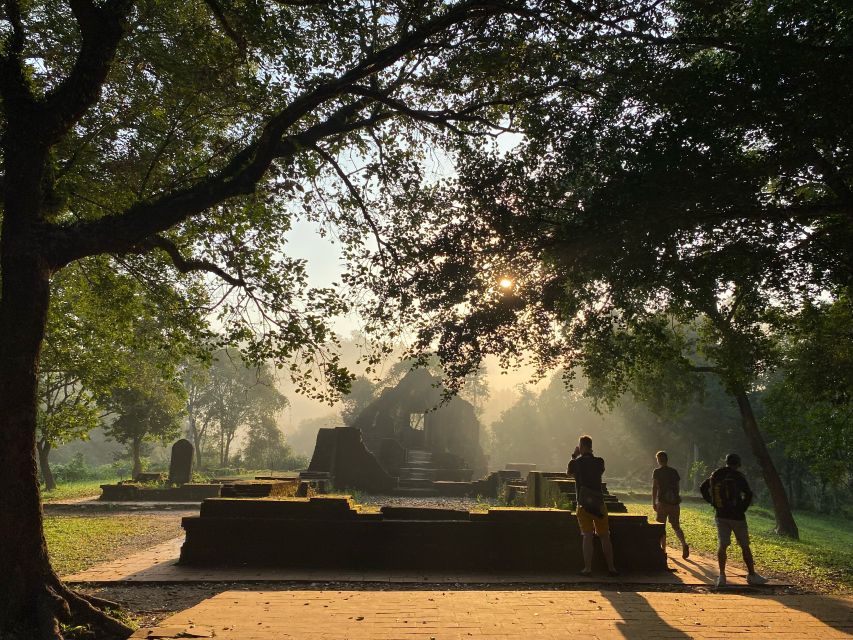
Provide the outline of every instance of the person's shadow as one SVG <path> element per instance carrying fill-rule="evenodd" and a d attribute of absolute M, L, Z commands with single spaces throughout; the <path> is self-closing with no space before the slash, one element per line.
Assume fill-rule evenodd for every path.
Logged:
<path fill-rule="evenodd" d="M 853 635 L 853 601 L 847 599 L 842 596 L 838 597 L 820 594 L 784 595 L 767 595 L 759 594 L 759 598 L 776 600 L 786 607 L 798 610 L 810 615 L 825 625 L 841 632 Z"/>
<path fill-rule="evenodd" d="M 646 639 L 650 637 L 664 637 L 668 639 L 674 639 L 681 638 L 688 639 L 692 637 L 672 626 L 662 619 L 655 609 L 640 593 L 632 592 L 610 592 L 601 590 L 600 594 L 610 602 L 613 607 L 622 618 L 622 622 L 616 622 L 616 627 L 623 637 L 629 640 L 633 638 L 640 639 Z"/>

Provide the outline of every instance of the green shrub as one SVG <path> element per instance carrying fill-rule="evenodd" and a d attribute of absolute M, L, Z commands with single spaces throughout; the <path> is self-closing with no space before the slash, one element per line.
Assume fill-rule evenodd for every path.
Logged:
<path fill-rule="evenodd" d="M 103 465 L 95 467 L 88 465 L 82 453 L 78 452 L 74 456 L 70 461 L 64 464 L 56 464 L 51 466 L 54 478 L 57 484 L 64 484 L 89 480 L 107 480 L 119 475 L 113 465 Z"/>

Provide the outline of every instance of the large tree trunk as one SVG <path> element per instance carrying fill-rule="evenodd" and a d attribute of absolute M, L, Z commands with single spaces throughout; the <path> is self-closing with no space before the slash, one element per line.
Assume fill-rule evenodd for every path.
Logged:
<path fill-rule="evenodd" d="M 196 469 L 200 469 L 200 466 L 198 462 L 198 454 L 199 442 L 197 426 L 197 421 L 195 417 L 192 402 L 188 406 L 188 423 L 187 434 L 194 447 L 194 453 L 196 457 Z"/>
<path fill-rule="evenodd" d="M 224 452 L 223 463 L 223 467 L 227 467 L 230 455 L 230 446 L 233 440 L 233 434 L 228 434 L 226 437 Z"/>
<path fill-rule="evenodd" d="M 190 421 L 190 431 L 195 450 L 196 462 L 196 469 L 200 471 L 202 469 L 203 455 L 203 450 L 207 428 L 207 420 L 200 427 L 196 418 L 192 417 Z"/>
<path fill-rule="evenodd" d="M 768 451 L 751 406 L 747 393 L 741 389 L 737 389 L 734 394 L 741 414 L 743 428 L 750 444 L 751 449 L 762 470 L 762 474 L 771 497 L 773 504 L 776 523 L 776 533 L 799 540 L 798 528 L 792 514 L 787 493 L 781 478 Z"/>
<path fill-rule="evenodd" d="M 95 609 L 90 601 L 66 589 L 51 567 L 43 531 L 36 456 L 36 405 L 38 361 L 45 328 L 49 298 L 49 268 L 30 248 L 36 244 L 31 232 L 15 216 L 5 215 L 0 248 L 0 273 L 2 277 L 2 296 L 0 300 L 0 457 L 0 545 L 0 635 L 4 640 L 62 638 L 59 622 L 92 624 L 101 638 L 127 638 L 131 629 Z"/>
<path fill-rule="evenodd" d="M 142 472 L 141 451 L 141 441 L 134 438 L 131 442 L 132 465 L 133 463 L 132 472 L 132 477 L 135 481 Z"/>
<path fill-rule="evenodd" d="M 45 491 L 52 491 L 56 489 L 56 484 L 49 463 L 49 454 L 52 448 L 50 443 L 44 440 L 37 442 L 38 459 L 42 477 L 45 484 Z"/>
<path fill-rule="evenodd" d="M 206 438 L 203 429 L 195 441 L 196 468 L 200 471 L 203 469 L 204 451 L 204 446 Z"/>

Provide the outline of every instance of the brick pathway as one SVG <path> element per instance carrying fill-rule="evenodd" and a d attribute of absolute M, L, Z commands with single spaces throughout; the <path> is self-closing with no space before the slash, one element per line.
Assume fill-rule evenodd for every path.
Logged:
<path fill-rule="evenodd" d="M 132 638 L 214 637 L 220 640 L 376 640 L 431 639 L 440 640 L 480 638 L 516 640 L 587 638 L 818 638 L 822 640 L 851 637 L 853 630 L 853 598 L 814 595 L 780 596 L 654 592 L 550 591 L 373 591 L 226 591 L 164 621 L 159 628 L 138 630 Z"/>
<path fill-rule="evenodd" d="M 308 570 L 302 569 L 239 567 L 184 567 L 176 564 L 183 538 L 180 537 L 122 559 L 101 564 L 63 579 L 68 582 L 105 583 L 128 582 L 227 582 L 256 581 L 359 582 L 503 584 L 512 583 L 605 583 L 643 585 L 659 584 L 682 585 L 712 585 L 717 575 L 716 560 L 694 553 L 687 562 L 679 557 L 670 557 L 669 562 L 672 572 L 643 574 L 627 573 L 612 579 L 602 575 L 586 578 L 579 575 L 547 574 L 518 574 L 471 573 L 461 574 L 437 573 L 419 573 L 413 570 L 403 571 Z M 729 569 L 729 584 L 736 587 L 745 585 L 745 574 L 734 565 Z M 782 582 L 773 580 L 770 586 L 781 586 Z"/>

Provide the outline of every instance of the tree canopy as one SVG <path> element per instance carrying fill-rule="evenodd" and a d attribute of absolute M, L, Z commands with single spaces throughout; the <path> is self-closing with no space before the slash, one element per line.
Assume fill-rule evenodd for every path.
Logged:
<path fill-rule="evenodd" d="M 287 399 L 277 390 L 272 368 L 265 364 L 259 367 L 252 367 L 250 363 L 244 361 L 236 350 L 222 350 L 213 354 L 209 375 L 199 392 L 197 409 L 218 441 L 218 462 L 220 467 L 228 466 L 232 445 L 241 429 L 252 428 L 258 438 L 269 438 L 269 427 L 275 428 L 275 418 L 288 403 Z M 195 444 L 201 449 L 205 444 L 203 440 L 197 440 Z"/>
<path fill-rule="evenodd" d="M 0 634 L 60 637 L 59 618 L 95 623 L 102 637 L 123 635 L 128 629 L 98 614 L 88 600 L 64 587 L 50 567 L 43 539 L 34 458 L 39 357 L 49 310 L 51 277 L 78 260 L 107 254 L 114 269 L 152 283 L 181 283 L 200 275 L 221 332 L 220 345 L 239 346 L 251 361 L 270 359 L 288 370 L 303 391 L 320 396 L 347 389 L 352 378 L 334 354 L 328 318 L 346 309 L 371 285 L 380 301 L 371 324 L 376 336 L 392 336 L 388 325 L 406 317 L 422 323 L 421 345 L 437 343 L 444 358 L 475 363 L 449 370 L 462 379 L 485 351 L 517 356 L 533 336 L 546 364 L 564 345 L 547 332 L 555 316 L 564 323 L 575 291 L 594 292 L 590 283 L 567 280 L 577 259 L 638 256 L 637 273 L 666 248 L 697 253 L 713 238 L 713 255 L 723 262 L 749 237 L 745 252 L 766 244 L 779 262 L 786 255 L 813 277 L 839 280 L 849 275 L 849 171 L 850 14 L 846 3 L 665 2 L 642 0 L 609 3 L 538 1 L 378 2 L 100 0 L 10 0 L 2 5 L 0 96 L 3 166 L 2 234 L 0 238 L 0 449 L 9 459 L 0 468 L 0 536 L 14 552 L 0 556 L 0 571 L 12 586 L 0 585 Z M 297 213 L 333 232 L 351 263 L 341 289 L 310 289 L 302 262 L 287 256 L 286 233 Z M 506 130 L 522 136 L 522 146 L 510 155 L 483 142 Z M 443 161 L 459 167 L 459 181 L 449 177 Z M 516 284 L 510 292 L 495 285 L 509 275 Z M 664 295 L 661 287 L 646 287 L 650 302 Z M 460 328 L 447 332 L 435 328 L 447 320 Z"/>
<path fill-rule="evenodd" d="M 126 384 L 112 389 L 108 402 L 109 407 L 116 417 L 106 425 L 105 432 L 108 437 L 127 446 L 133 466 L 132 475 L 135 480 L 142 471 L 142 461 L 143 447 L 145 443 L 159 441 L 165 444 L 179 435 L 184 404 L 183 390 L 175 380 L 165 379 L 152 363 L 144 363 L 137 371 L 133 379 Z"/>
<path fill-rule="evenodd" d="M 397 210 L 424 176 L 428 147 L 449 145 L 452 137 L 498 131 L 512 105 L 544 90 L 548 82 L 527 65 L 527 46 L 547 16 L 567 18 L 563 7 L 549 2 L 340 2 L 165 2 L 161 0 L 85 0 L 22 2 L 4 2 L 0 94 L 3 165 L 2 236 L 0 240 L 0 449 L 9 455 L 0 480 L 8 489 L 0 499 L 0 535 L 15 552 L 0 558 L 0 568 L 14 586 L 0 587 L 2 633 L 12 635 L 61 636 L 58 618 L 91 622 L 103 637 L 125 635 L 127 628 L 97 613 L 88 600 L 64 587 L 50 568 L 42 532 L 34 458 L 38 361 L 49 307 L 50 277 L 77 260 L 109 253 L 115 267 L 153 284 L 203 273 L 224 345 L 240 346 L 252 361 L 271 359 L 289 370 L 303 391 L 323 396 L 346 389 L 351 379 L 332 352 L 328 318 L 348 307 L 344 296 L 330 289 L 310 290 L 302 262 L 289 257 L 283 242 L 295 211 L 331 228 L 353 258 L 365 258 L 363 269 L 386 269 L 393 259 L 376 212 L 378 200 Z M 382 248 L 375 264 L 362 254 L 368 237 Z"/>
<path fill-rule="evenodd" d="M 111 390 L 122 384 L 127 384 L 134 375 L 134 363 L 139 361 L 138 354 L 164 351 L 193 354 L 204 352 L 209 333 L 202 315 L 190 309 L 204 300 L 204 290 L 193 284 L 183 290 L 174 286 L 148 288 L 130 274 L 115 271 L 107 259 L 92 259 L 76 264 L 56 276 L 52 283 L 53 303 L 49 313 L 39 372 L 39 399 L 38 448 L 41 470 L 48 490 L 53 484 L 49 463 L 50 449 L 75 439 L 85 439 L 107 413 Z M 141 324 L 156 325 L 157 330 L 141 330 Z"/>
<path fill-rule="evenodd" d="M 783 445 L 785 456 L 801 468 L 797 480 L 810 473 L 821 484 L 819 506 L 826 507 L 832 496 L 826 485 L 839 488 L 850 483 L 853 476 L 853 348 L 853 311 L 849 294 L 845 293 L 831 303 L 807 305 L 788 321 L 782 341 L 782 373 L 769 386 L 765 403 L 766 409 L 765 422 L 770 433 Z"/>
<path fill-rule="evenodd" d="M 457 383 L 488 354 L 499 354 L 506 364 L 532 353 L 541 374 L 557 366 L 579 367 L 610 399 L 629 389 L 648 399 L 688 398 L 699 373 L 715 373 L 739 402 L 747 434 L 775 502 L 778 530 L 797 536 L 784 489 L 760 433 L 748 395 L 778 363 L 769 320 L 850 281 L 853 222 L 850 193 L 853 120 L 843 107 L 853 86 L 853 17 L 844 3 L 670 3 L 640 17 L 632 27 L 614 26 L 612 45 L 585 50 L 584 62 L 564 66 L 563 76 L 575 74 L 576 95 L 524 104 L 514 120 L 526 135 L 513 150 L 470 142 L 460 150 L 459 177 L 413 205 L 422 213 L 422 225 L 395 228 L 395 245 L 406 247 L 414 267 L 397 279 L 375 279 L 372 286 L 384 296 L 378 315 L 389 314 L 388 300 L 399 301 L 398 312 L 419 329 L 416 349 L 436 349 Z M 557 39 L 555 46 L 566 56 L 575 51 L 574 42 Z"/>

